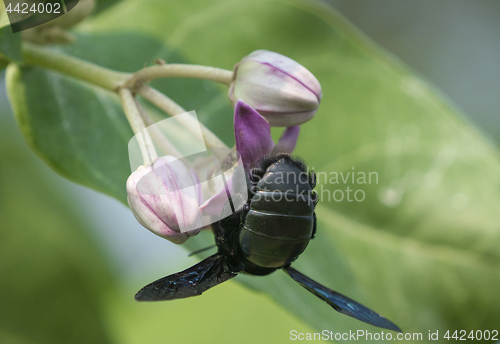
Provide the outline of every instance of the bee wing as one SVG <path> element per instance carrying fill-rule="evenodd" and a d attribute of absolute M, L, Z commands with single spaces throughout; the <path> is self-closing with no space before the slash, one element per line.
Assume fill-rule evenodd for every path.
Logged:
<path fill-rule="evenodd" d="M 200 295 L 205 291 L 215 286 L 236 276 L 237 274 L 230 271 L 226 263 L 226 258 L 219 254 L 214 254 L 197 264 L 183 271 L 159 279 L 147 285 L 137 292 L 134 298 L 138 301 L 151 301 L 170 300 Z"/>
<path fill-rule="evenodd" d="M 321 299 L 325 301 L 333 307 L 336 311 L 377 327 L 383 328 L 399 332 L 402 332 L 399 327 L 379 314 L 373 311 L 353 300 L 330 289 L 329 289 L 309 278 L 290 266 L 283 269 L 288 275 L 302 286 Z"/>

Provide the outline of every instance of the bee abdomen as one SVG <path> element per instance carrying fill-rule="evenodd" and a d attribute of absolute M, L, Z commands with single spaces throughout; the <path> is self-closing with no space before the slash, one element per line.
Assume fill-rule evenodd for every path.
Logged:
<path fill-rule="evenodd" d="M 258 191 L 253 197 L 251 201 L 251 209 L 260 212 L 294 216 L 313 215 L 315 208 L 315 202 L 310 192 L 300 194 L 300 193 L 285 192 L 279 191 Z"/>
<path fill-rule="evenodd" d="M 312 234 L 314 220 L 312 215 L 287 215 L 271 212 L 266 212 L 251 210 L 247 214 L 245 220 L 245 224 L 240 232 L 239 241 L 242 252 L 244 257 L 251 262 L 259 266 L 271 268 L 276 268 L 287 264 L 293 261 L 304 251 L 308 244 Z"/>

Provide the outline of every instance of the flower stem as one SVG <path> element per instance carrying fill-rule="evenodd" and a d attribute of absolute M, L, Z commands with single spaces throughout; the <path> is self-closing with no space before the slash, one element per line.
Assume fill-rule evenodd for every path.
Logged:
<path fill-rule="evenodd" d="M 161 109 L 170 116 L 173 116 L 187 112 L 186 110 L 170 98 L 164 94 L 153 88 L 149 86 L 144 85 L 138 89 L 137 93 L 154 104 Z"/>
<path fill-rule="evenodd" d="M 58 71 L 62 73 L 88 82 L 112 91 L 116 91 L 120 85 L 130 78 L 131 74 L 111 70 L 80 59 L 26 42 L 23 42 L 22 49 L 24 62 L 34 65 Z"/>
<path fill-rule="evenodd" d="M 154 140 L 154 142 L 164 155 L 169 155 L 173 156 L 181 159 L 182 155 L 172 143 L 168 139 L 166 135 L 164 135 L 158 127 L 154 125 L 155 123 L 153 120 L 142 106 L 137 99 L 134 98 L 137 107 L 141 116 L 144 121 L 148 131 L 151 135 Z"/>
<path fill-rule="evenodd" d="M 157 154 L 152 140 L 141 117 L 139 108 L 137 106 L 131 92 L 128 88 L 120 88 L 118 91 L 121 103 L 127 118 L 131 126 L 139 145 L 143 159 L 144 165 L 152 165 L 157 158 Z"/>
<path fill-rule="evenodd" d="M 128 87 L 136 87 L 143 83 L 145 83 L 155 79 L 162 78 L 178 77 L 203 79 L 218 82 L 229 86 L 231 84 L 233 76 L 233 72 L 228 70 L 207 66 L 184 64 L 163 64 L 145 68 L 133 74 L 125 85 Z"/>
<path fill-rule="evenodd" d="M 176 115 L 187 112 L 183 108 L 161 92 L 149 86 L 143 86 L 137 90 L 139 94 L 161 109 L 174 118 Z M 180 124 L 189 130 L 196 134 L 196 129 L 199 125 L 207 148 L 219 148 L 214 150 L 214 154 L 217 154 L 220 150 L 220 148 L 228 148 L 220 139 L 207 128 L 200 123 L 192 116 L 187 119 L 183 116 L 183 120 L 178 119 Z M 224 156 L 220 156 L 220 158 L 225 158 L 225 154 Z"/>

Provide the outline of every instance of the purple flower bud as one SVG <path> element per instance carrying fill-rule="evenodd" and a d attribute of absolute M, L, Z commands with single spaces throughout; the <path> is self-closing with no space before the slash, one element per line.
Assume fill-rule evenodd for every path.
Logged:
<path fill-rule="evenodd" d="M 313 117 L 319 105 L 322 94 L 321 85 L 311 72 L 295 61 L 278 53 L 264 50 L 257 50 L 244 58 L 235 66 L 233 81 L 229 90 L 229 97 L 233 104 L 242 99 L 267 119 L 271 126 L 294 126 L 304 123 Z"/>
<path fill-rule="evenodd" d="M 190 237 L 199 233 L 201 225 L 201 215 L 198 207 L 202 202 L 202 193 L 198 177 L 179 160 L 169 155 L 156 160 L 153 166 L 141 166 L 129 176 L 127 183 L 128 203 L 137 220 L 146 228 L 158 235 L 178 244 L 185 242 Z"/>

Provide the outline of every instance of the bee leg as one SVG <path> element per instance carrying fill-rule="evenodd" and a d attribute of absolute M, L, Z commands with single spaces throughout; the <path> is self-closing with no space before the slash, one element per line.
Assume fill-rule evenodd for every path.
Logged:
<path fill-rule="evenodd" d="M 212 225 L 212 229 L 215 237 L 215 241 L 218 248 L 218 253 L 226 257 L 226 261 L 229 268 L 232 272 L 240 272 L 244 267 L 241 261 L 238 257 L 238 239 L 241 210 L 240 210 Z"/>
<path fill-rule="evenodd" d="M 317 220 L 316 215 L 317 214 L 313 213 L 313 231 L 311 237 L 312 240 L 315 236 L 317 228 Z"/>

